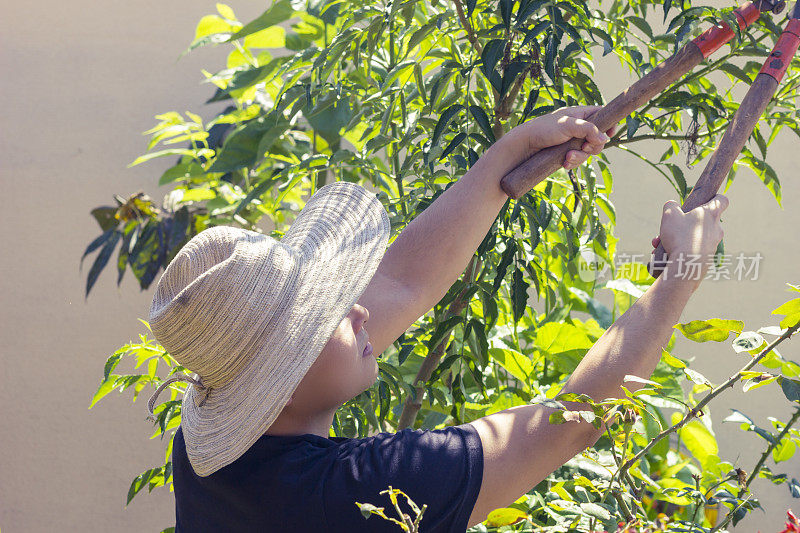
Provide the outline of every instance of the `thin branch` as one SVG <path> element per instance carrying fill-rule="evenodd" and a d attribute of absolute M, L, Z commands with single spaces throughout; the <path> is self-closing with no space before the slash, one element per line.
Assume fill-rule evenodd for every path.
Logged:
<path fill-rule="evenodd" d="M 462 0 L 454 0 L 454 2 L 459 19 L 462 25 L 466 31 L 468 40 L 476 49 L 479 55 L 481 54 L 483 49 L 474 32 L 470 22 L 463 11 Z"/>
<path fill-rule="evenodd" d="M 612 494 L 614 498 L 617 502 L 622 512 L 626 522 L 631 522 L 634 518 L 629 508 L 626 503 L 622 497 L 621 492 L 617 489 L 613 489 Z"/>
<path fill-rule="evenodd" d="M 749 496 L 744 500 L 731 511 L 722 522 L 710 530 L 710 533 L 714 533 L 727 525 L 731 520 L 736 512 L 746 504 L 750 500 L 750 496 Z"/>
<path fill-rule="evenodd" d="M 789 431 L 794 424 L 800 419 L 800 408 L 798 408 L 775 440 L 771 442 L 767 449 L 762 454 L 744 484 L 740 490 L 740 495 L 747 491 L 750 485 L 757 476 L 769 455 L 775 447 L 779 444 Z M 712 529 L 710 533 L 718 531 L 729 523 L 738 509 L 742 507 L 749 499 L 749 496 L 739 505 L 728 513 L 723 521 Z"/>
<path fill-rule="evenodd" d="M 708 73 L 716 70 L 721 65 L 729 62 L 731 58 L 741 55 L 740 50 L 733 50 L 719 59 L 696 71 L 689 74 L 674 84 L 663 91 L 662 94 L 670 93 L 692 81 Z M 606 146 L 613 146 L 619 139 L 624 132 L 624 128 L 620 128 Z M 638 111 L 638 114 L 643 115 L 655 106 L 655 98 Z M 754 41 L 758 44 L 769 35 L 765 33 Z"/>
<path fill-rule="evenodd" d="M 711 391 L 677 423 L 661 432 L 655 437 L 646 446 L 630 459 L 619 469 L 626 473 L 630 468 L 650 451 L 656 444 L 669 435 L 676 432 L 692 419 L 713 399 L 726 389 L 733 386 L 741 377 L 743 372 L 745 372 L 754 366 L 773 350 L 779 344 L 788 338 L 800 328 L 800 321 L 790 328 L 782 335 L 765 348 L 760 353 L 722 384 L 718 386 Z"/>
<path fill-rule="evenodd" d="M 649 134 L 645 134 L 633 137 L 629 139 L 617 139 L 610 141 L 606 144 L 606 147 L 624 145 L 643 140 L 685 140 L 687 139 L 685 135 L 671 135 Z M 725 122 L 724 125 L 702 133 L 698 133 L 697 139 L 709 137 L 718 133 L 728 126 L 729 122 Z"/>
<path fill-rule="evenodd" d="M 755 478 L 769 455 L 772 451 L 781 441 L 789 431 L 792 426 L 800 419 L 800 407 L 795 412 L 791 419 L 787 422 L 785 427 L 778 436 L 761 456 L 745 483 L 744 488 L 748 488 L 751 483 Z"/>
<path fill-rule="evenodd" d="M 451 333 L 448 333 L 442 341 L 432 350 L 428 354 L 423 361 L 414 379 L 413 385 L 416 393 L 416 399 L 412 399 L 411 395 L 407 397 L 398 421 L 398 431 L 412 426 L 421 407 L 425 392 L 425 386 L 433 372 L 437 368 L 450 340 Z M 476 280 L 476 274 L 481 267 L 482 260 L 477 256 L 473 256 L 466 268 L 464 279 L 469 283 L 456 297 L 442 317 L 442 322 L 453 316 L 459 315 L 468 304 L 469 300 L 466 296 L 470 284 Z"/>

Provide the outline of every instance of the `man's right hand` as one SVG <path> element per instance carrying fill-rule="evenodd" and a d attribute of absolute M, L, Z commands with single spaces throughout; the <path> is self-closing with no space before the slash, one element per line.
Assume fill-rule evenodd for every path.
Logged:
<path fill-rule="evenodd" d="M 677 201 L 671 200 L 664 204 L 660 228 L 660 236 L 653 239 L 652 244 L 655 249 L 661 243 L 667 253 L 670 262 L 666 273 L 670 274 L 674 277 L 679 274 L 677 261 L 686 261 L 693 258 L 701 264 L 700 272 L 694 272 L 692 276 L 698 282 L 703 279 L 710 263 L 710 259 L 723 236 L 723 231 L 720 221 L 720 217 L 729 204 L 728 197 L 718 194 L 710 201 L 684 213 Z"/>

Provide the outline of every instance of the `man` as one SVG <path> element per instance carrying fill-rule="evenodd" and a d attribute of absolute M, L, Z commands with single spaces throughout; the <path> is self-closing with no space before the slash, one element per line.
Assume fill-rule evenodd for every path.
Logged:
<path fill-rule="evenodd" d="M 175 377 L 191 382 L 184 395 L 181 427 L 175 435 L 173 461 L 177 531 L 398 531 L 397 526 L 385 520 L 362 518 L 355 501 L 389 505 L 378 493 L 392 485 L 427 507 L 419 528 L 424 532 L 457 532 L 485 520 L 491 510 L 509 505 L 561 465 L 597 440 L 601 432 L 585 422 L 549 425 L 551 409 L 538 405 L 516 406 L 462 425 L 433 431 L 407 430 L 360 439 L 328 437 L 334 413 L 342 404 L 371 386 L 378 375 L 376 357 L 443 296 L 473 255 L 507 198 L 499 185 L 501 177 L 538 150 L 576 138 L 585 139 L 582 149 L 568 152 L 564 168 L 573 168 L 601 150 L 609 137 L 585 119 L 596 107 L 567 108 L 517 126 L 490 148 L 470 170 L 411 222 L 385 251 L 389 222 L 380 202 L 357 185 L 340 182 L 323 187 L 311 198 L 281 242 L 256 233 L 232 228 L 212 228 L 200 233 L 181 250 L 160 279 L 149 317 L 156 339 L 197 378 Z M 668 268 L 633 306 L 610 327 L 585 356 L 562 390 L 601 399 L 622 396 L 621 384 L 626 373 L 646 377 L 652 373 L 685 304 L 702 279 L 680 279 Z M 676 202 L 665 203 L 659 237 L 670 256 L 712 253 L 723 235 L 719 220 L 729 201 L 721 195 L 685 215 Z"/>

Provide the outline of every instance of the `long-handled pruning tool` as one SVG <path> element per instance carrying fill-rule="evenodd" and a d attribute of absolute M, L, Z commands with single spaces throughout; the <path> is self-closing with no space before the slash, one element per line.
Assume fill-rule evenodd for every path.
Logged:
<path fill-rule="evenodd" d="M 675 81 L 690 71 L 703 60 L 733 38 L 735 32 L 723 22 L 708 30 L 682 47 L 679 51 L 659 65 L 606 105 L 592 114 L 589 120 L 598 126 L 601 131 L 606 131 L 626 117 L 633 111 L 648 102 Z M 519 198 L 552 173 L 562 167 L 567 151 L 581 148 L 583 140 L 573 139 L 560 145 L 541 150 L 507 174 L 501 181 L 501 187 L 511 198 Z M 740 29 L 744 30 L 759 18 L 761 12 L 779 13 L 786 6 L 783 0 L 757 0 L 753 2 L 746 2 L 734 11 Z"/>
<path fill-rule="evenodd" d="M 728 126 L 719 144 L 697 182 L 681 207 L 684 213 L 707 202 L 715 196 L 769 103 L 800 45 L 800 2 L 796 2 L 788 22 L 771 53 L 767 58 Z M 653 277 L 658 277 L 667 265 L 667 254 L 660 243 L 648 267 Z"/>

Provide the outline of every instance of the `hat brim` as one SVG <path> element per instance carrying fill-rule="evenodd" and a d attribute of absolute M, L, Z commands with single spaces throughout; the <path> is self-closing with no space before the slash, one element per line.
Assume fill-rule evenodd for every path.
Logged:
<path fill-rule="evenodd" d="M 200 393 L 192 386 L 187 387 L 182 404 L 182 426 L 189 460 L 198 476 L 207 476 L 236 460 L 261 437 L 277 417 L 308 370 L 322 350 L 335 329 L 367 287 L 381 260 L 388 240 L 389 223 L 386 211 L 376 197 L 358 185 L 346 182 L 336 182 L 320 188 L 309 200 L 280 242 L 293 250 L 296 257 L 297 290 L 284 302 L 287 310 L 267 335 L 280 337 L 280 342 L 266 342 L 229 383 L 211 390 L 202 403 L 194 398 Z M 268 350 L 275 350 L 276 345 L 281 352 L 280 357 L 266 357 Z"/>

